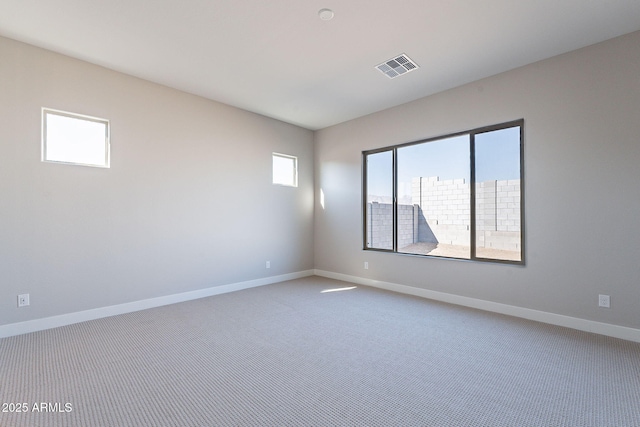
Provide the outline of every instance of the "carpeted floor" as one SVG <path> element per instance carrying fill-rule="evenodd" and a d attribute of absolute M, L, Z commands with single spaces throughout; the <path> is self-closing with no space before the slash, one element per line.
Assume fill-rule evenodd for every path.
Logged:
<path fill-rule="evenodd" d="M 329 292 L 322 292 L 355 285 L 317 277 L 312 277 L 0 340 L 0 411 L 0 426 L 432 426 L 436 427 L 485 426 L 554 426 L 623 427 L 640 426 L 640 344 L 363 287 Z"/>

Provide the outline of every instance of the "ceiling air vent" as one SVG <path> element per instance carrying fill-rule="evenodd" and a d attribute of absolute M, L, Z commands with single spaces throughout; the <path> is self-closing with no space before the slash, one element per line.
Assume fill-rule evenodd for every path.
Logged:
<path fill-rule="evenodd" d="M 402 54 L 385 62 L 374 67 L 377 69 L 388 77 L 392 79 L 401 75 L 412 71 L 419 68 L 417 64 L 410 59 L 406 54 Z"/>

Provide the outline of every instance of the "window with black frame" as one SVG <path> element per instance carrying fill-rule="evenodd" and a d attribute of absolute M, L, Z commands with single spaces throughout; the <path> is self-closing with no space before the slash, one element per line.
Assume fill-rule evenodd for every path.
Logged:
<path fill-rule="evenodd" d="M 417 255 L 523 264 L 524 221 L 523 154 L 523 120 L 511 122 L 435 138 L 363 152 L 363 169 L 364 249 L 377 250 Z"/>

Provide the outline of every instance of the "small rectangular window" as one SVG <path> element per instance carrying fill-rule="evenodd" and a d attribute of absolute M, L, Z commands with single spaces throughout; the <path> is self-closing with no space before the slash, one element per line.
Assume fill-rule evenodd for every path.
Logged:
<path fill-rule="evenodd" d="M 109 120 L 108 120 L 71 113 L 43 108 L 42 113 L 42 161 L 97 167 L 110 168 Z"/>
<path fill-rule="evenodd" d="M 297 187 L 298 183 L 297 176 L 297 157 L 278 153 L 273 153 L 273 184 L 288 186 Z"/>

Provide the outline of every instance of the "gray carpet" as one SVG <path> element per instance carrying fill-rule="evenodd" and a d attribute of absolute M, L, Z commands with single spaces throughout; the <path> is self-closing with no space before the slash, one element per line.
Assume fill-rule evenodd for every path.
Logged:
<path fill-rule="evenodd" d="M 316 277 L 302 279 L 0 340 L 0 402 L 27 403 L 27 413 L 0 412 L 0 426 L 473 426 L 568 426 L 611 427 L 640 426 L 640 344 L 363 287 L 335 292 L 320 291 L 355 285 Z"/>

